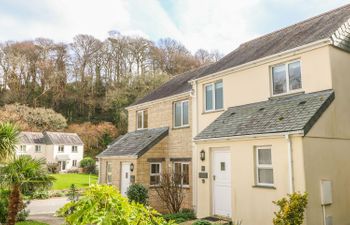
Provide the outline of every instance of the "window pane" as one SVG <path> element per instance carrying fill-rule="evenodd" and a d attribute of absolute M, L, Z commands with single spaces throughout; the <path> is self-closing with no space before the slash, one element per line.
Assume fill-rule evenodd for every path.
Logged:
<path fill-rule="evenodd" d="M 181 163 L 174 163 L 174 177 L 175 175 L 174 179 L 176 184 L 181 184 L 182 175 L 181 172 Z"/>
<path fill-rule="evenodd" d="M 176 104 L 175 102 L 175 127 L 181 126 L 181 102 L 177 102 Z"/>
<path fill-rule="evenodd" d="M 258 179 L 259 183 L 272 184 L 273 184 L 273 170 L 271 169 L 258 169 Z"/>
<path fill-rule="evenodd" d="M 189 124 L 188 113 L 189 113 L 188 110 L 188 103 L 189 105 L 188 101 L 184 101 L 186 102 L 183 102 L 183 125 L 187 125 Z"/>
<path fill-rule="evenodd" d="M 144 117 L 144 121 L 143 128 L 148 128 L 148 112 L 146 109 L 144 112 L 143 110 Z"/>
<path fill-rule="evenodd" d="M 142 112 L 137 112 L 137 128 L 143 128 L 142 125 Z"/>
<path fill-rule="evenodd" d="M 213 108 L 213 85 L 207 85 L 205 88 L 205 104 L 206 110 L 212 110 Z"/>
<path fill-rule="evenodd" d="M 273 94 L 278 94 L 285 93 L 286 91 L 286 76 L 285 65 L 281 65 L 272 68 L 272 72 L 273 88 Z"/>
<path fill-rule="evenodd" d="M 270 165 L 272 164 L 271 153 L 271 149 L 258 149 L 258 161 L 260 165 L 262 164 L 266 165 Z"/>
<path fill-rule="evenodd" d="M 154 175 L 150 176 L 150 184 L 152 185 L 156 185 L 160 183 L 160 176 L 158 175 Z"/>
<path fill-rule="evenodd" d="M 215 83 L 215 109 L 222 109 L 223 107 L 223 85 L 222 81 Z"/>
<path fill-rule="evenodd" d="M 160 171 L 160 165 L 158 164 L 151 164 L 151 173 L 154 174 L 158 174 Z"/>
<path fill-rule="evenodd" d="M 189 164 L 183 164 L 183 185 L 189 185 Z"/>
<path fill-rule="evenodd" d="M 301 75 L 300 62 L 293 62 L 295 63 L 291 63 L 288 65 L 289 81 L 289 89 L 292 90 L 300 89 L 302 87 L 301 80 Z"/>

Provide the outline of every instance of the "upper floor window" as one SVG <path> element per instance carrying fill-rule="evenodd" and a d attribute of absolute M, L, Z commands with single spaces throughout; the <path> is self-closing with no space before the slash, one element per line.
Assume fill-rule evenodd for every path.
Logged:
<path fill-rule="evenodd" d="M 78 146 L 72 146 L 72 153 L 77 153 L 78 151 Z"/>
<path fill-rule="evenodd" d="M 36 153 L 40 153 L 41 151 L 41 145 L 35 145 L 35 151 Z"/>
<path fill-rule="evenodd" d="M 204 85 L 205 93 L 205 111 L 212 111 L 216 110 L 223 109 L 223 84 L 222 80 L 212 83 Z"/>
<path fill-rule="evenodd" d="M 188 126 L 189 124 L 189 104 L 188 100 L 186 100 L 184 101 L 175 102 L 174 105 L 174 127 L 181 127 Z"/>
<path fill-rule="evenodd" d="M 65 146 L 61 145 L 59 146 L 58 147 L 58 152 L 63 153 L 64 151 L 64 147 Z"/>
<path fill-rule="evenodd" d="M 293 61 L 293 62 L 282 64 L 275 66 L 272 67 L 272 77 L 273 95 L 276 95 L 291 92 L 302 88 L 301 73 L 300 61 Z"/>
<path fill-rule="evenodd" d="M 20 145 L 20 152 L 26 152 L 26 145 Z"/>
<path fill-rule="evenodd" d="M 147 110 L 143 110 L 141 111 L 137 111 L 137 129 L 143 129 L 148 128 L 148 114 Z"/>
<path fill-rule="evenodd" d="M 271 148 L 267 147 L 260 147 L 256 148 L 256 181 L 257 185 L 271 186 L 274 184 L 273 173 L 272 159 Z"/>

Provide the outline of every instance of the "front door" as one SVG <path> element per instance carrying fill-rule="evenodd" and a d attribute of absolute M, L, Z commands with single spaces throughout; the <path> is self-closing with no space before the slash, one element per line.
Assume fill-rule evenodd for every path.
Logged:
<path fill-rule="evenodd" d="M 66 161 L 59 161 L 60 171 L 65 171 L 66 169 Z"/>
<path fill-rule="evenodd" d="M 212 155 L 213 163 L 212 167 L 213 183 L 212 193 L 213 209 L 213 214 L 220 216 L 231 217 L 231 200 L 232 202 L 231 193 L 231 155 L 229 150 L 225 148 L 213 148 L 212 151 Z"/>
<path fill-rule="evenodd" d="M 128 188 L 130 184 L 130 163 L 122 163 L 121 174 L 121 194 L 125 196 Z"/>

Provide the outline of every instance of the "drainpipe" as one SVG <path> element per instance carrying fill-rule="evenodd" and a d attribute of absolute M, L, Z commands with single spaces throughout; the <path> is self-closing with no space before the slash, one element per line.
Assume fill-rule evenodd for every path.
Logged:
<path fill-rule="evenodd" d="M 292 145 L 291 141 L 290 134 L 286 134 L 285 137 L 287 141 L 288 149 L 288 172 L 289 188 L 289 192 L 290 194 L 294 192 L 294 180 L 293 163 L 293 152 Z"/>
<path fill-rule="evenodd" d="M 198 193 L 197 182 L 198 162 L 198 155 L 197 148 L 193 141 L 192 142 L 192 153 L 193 165 L 192 172 L 193 170 L 192 177 L 192 183 L 193 187 L 192 192 L 192 204 L 194 208 L 194 211 L 197 212 L 197 205 Z M 193 138 L 197 135 L 198 129 L 198 114 L 197 116 L 198 110 L 198 101 L 197 96 L 198 98 L 198 92 L 197 81 L 194 81 L 190 84 L 192 84 L 193 91 L 191 95 L 192 99 L 192 138 Z"/>

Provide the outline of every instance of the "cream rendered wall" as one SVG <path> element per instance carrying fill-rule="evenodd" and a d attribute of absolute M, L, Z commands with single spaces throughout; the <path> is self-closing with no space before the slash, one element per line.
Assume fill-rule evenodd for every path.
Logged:
<path fill-rule="evenodd" d="M 221 78 L 203 80 L 198 82 L 198 91 L 197 95 L 198 99 L 198 110 L 197 114 L 198 118 L 198 133 L 206 127 L 222 113 L 222 111 L 209 113 L 204 113 L 204 97 L 203 88 L 205 84 L 221 79 L 223 80 L 224 102 L 224 108 L 257 102 L 267 100 L 271 95 L 270 68 L 274 65 L 290 61 L 299 59 L 301 63 L 302 83 L 303 89 L 306 93 L 329 89 L 332 87 L 329 53 L 330 47 L 324 46 L 319 48 L 296 54 L 286 57 L 281 57 L 276 60 L 272 61 L 243 70 L 228 74 Z"/>
<path fill-rule="evenodd" d="M 83 149 L 83 145 L 77 145 L 78 147 L 78 151 L 77 153 L 73 153 L 72 150 L 72 145 L 63 145 L 64 147 L 64 152 L 58 152 L 58 149 L 60 145 L 47 145 L 48 149 L 52 149 L 51 150 L 53 154 L 48 155 L 48 158 L 50 158 L 51 162 L 57 162 L 57 155 L 69 155 L 70 159 L 66 164 L 66 170 L 72 169 L 73 168 L 77 168 L 72 166 L 72 162 L 73 160 L 77 160 L 77 165 L 78 167 L 80 162 L 83 158 L 83 154 L 84 150 Z"/>
<path fill-rule="evenodd" d="M 210 167 L 211 163 L 211 152 L 214 147 L 228 147 L 231 153 L 232 173 L 232 216 L 233 220 L 242 220 L 244 225 L 272 225 L 273 212 L 277 210 L 272 201 L 279 199 L 284 196 L 289 192 L 288 177 L 288 146 L 286 136 L 279 136 L 274 138 L 270 138 L 235 140 L 208 143 L 202 142 L 196 144 L 199 150 L 205 150 L 206 154 L 206 161 L 199 161 L 198 167 L 205 166 L 206 170 L 209 174 L 209 178 L 205 180 L 204 184 L 197 174 L 198 197 L 197 198 L 197 216 L 200 218 L 212 215 L 211 193 L 212 177 Z M 255 155 L 254 151 L 257 146 L 271 146 L 272 152 L 272 160 L 274 172 L 274 183 L 275 189 L 260 187 L 254 187 L 255 183 L 255 163 L 254 159 Z M 291 138 L 293 147 L 294 171 L 295 191 L 305 191 L 305 180 L 303 172 L 302 137 L 297 136 Z"/>

